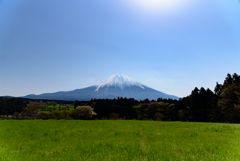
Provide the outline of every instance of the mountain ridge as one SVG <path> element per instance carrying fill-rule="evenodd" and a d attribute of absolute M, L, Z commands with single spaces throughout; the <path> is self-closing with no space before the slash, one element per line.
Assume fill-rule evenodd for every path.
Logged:
<path fill-rule="evenodd" d="M 77 89 L 70 91 L 60 91 L 52 93 L 45 93 L 38 95 L 31 94 L 29 95 L 23 96 L 24 98 L 37 99 L 46 99 L 67 100 L 85 100 L 87 101 L 91 99 L 107 99 L 105 98 L 111 99 L 119 97 L 133 98 L 137 100 L 143 100 L 147 98 L 151 100 L 153 99 L 155 100 L 159 98 L 168 99 L 168 98 L 173 99 L 179 99 L 179 97 L 173 95 L 169 95 L 151 88 L 144 85 L 123 74 L 116 74 L 112 76 L 111 76 L 99 83 L 91 86 L 79 89 Z"/>

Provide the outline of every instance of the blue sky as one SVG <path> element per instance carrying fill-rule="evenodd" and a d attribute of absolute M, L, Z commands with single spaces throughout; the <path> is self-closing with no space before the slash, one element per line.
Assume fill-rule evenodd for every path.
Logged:
<path fill-rule="evenodd" d="M 29 94 L 37 94 L 60 91 L 67 91 L 82 88 L 96 84 L 114 74 L 124 74 L 145 85 L 165 93 L 182 97 L 189 95 L 195 87 L 201 87 L 214 89 L 216 82 L 222 83 L 227 74 L 240 73 L 240 0 L 171 0 L 174 4 L 168 4 L 164 1 L 160 4 L 155 0 L 142 0 L 142 5 L 135 0 L 121 0 L 117 1 L 107 0 L 96 1 L 90 0 L 73 0 L 69 1 L 57 0 L 43 0 L 39 1 L 25 0 L 0 0 L 0 95 L 23 96 Z"/>

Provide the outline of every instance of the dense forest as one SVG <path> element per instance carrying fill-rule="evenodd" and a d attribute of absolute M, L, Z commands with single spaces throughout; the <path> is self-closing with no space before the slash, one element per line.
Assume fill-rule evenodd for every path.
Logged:
<path fill-rule="evenodd" d="M 73 102 L 69 101 L 53 101 L 49 103 L 49 100 L 34 100 L 18 98 L 0 98 L 0 114 L 8 115 L 16 113 L 27 113 L 32 115 L 38 113 L 35 118 L 50 119 L 62 119 L 66 118 L 71 119 L 125 119 L 151 120 L 174 121 L 185 121 L 208 122 L 221 122 L 240 123 L 240 76 L 235 73 L 233 74 L 227 74 L 227 76 L 222 84 L 216 83 L 214 91 L 202 88 L 198 89 L 197 87 L 193 90 L 189 96 L 176 100 L 159 98 L 156 100 L 149 100 L 147 99 L 139 101 L 132 98 L 128 98 L 104 99 L 93 99 L 89 101 L 77 101 Z M 47 104 L 74 104 L 74 109 L 69 111 L 69 107 L 64 109 L 60 109 L 60 105 L 58 111 L 52 109 L 48 109 L 51 113 L 47 114 L 39 113 L 38 109 L 41 108 L 47 110 Z M 88 117 L 81 117 L 78 107 L 93 107 L 88 109 L 94 110 L 95 115 Z"/>

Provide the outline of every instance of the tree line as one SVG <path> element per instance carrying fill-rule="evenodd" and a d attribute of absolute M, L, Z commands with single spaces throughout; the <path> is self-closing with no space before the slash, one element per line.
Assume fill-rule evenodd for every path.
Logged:
<path fill-rule="evenodd" d="M 227 76 L 222 84 L 216 83 L 214 91 L 202 87 L 199 89 L 196 87 L 189 96 L 178 99 L 180 100 L 165 99 L 159 98 L 156 100 L 151 100 L 147 99 L 139 101 L 132 98 L 125 98 L 119 97 L 115 99 L 92 99 L 89 101 L 75 101 L 73 110 L 66 109 L 62 110 L 52 110 L 50 114 L 45 114 L 37 115 L 43 118 L 54 118 L 61 119 L 65 118 L 72 119 L 126 119 L 149 120 L 178 121 L 214 122 L 223 122 L 240 123 L 240 76 L 235 73 L 233 74 L 227 74 Z M 12 99 L 0 98 L 0 114 L 12 114 L 15 112 L 23 112 L 35 113 L 38 108 L 31 103 L 21 100 L 10 98 Z M 80 107 L 89 107 L 85 109 L 91 110 L 85 113 L 94 113 L 94 115 L 84 116 L 88 114 L 81 114 Z M 42 102 L 42 108 L 46 102 Z M 31 107 L 36 107 L 35 109 Z"/>

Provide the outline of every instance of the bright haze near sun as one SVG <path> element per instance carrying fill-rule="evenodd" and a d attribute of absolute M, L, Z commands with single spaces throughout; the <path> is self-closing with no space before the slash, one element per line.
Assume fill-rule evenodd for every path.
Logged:
<path fill-rule="evenodd" d="M 127 3 L 128 3 L 134 7 L 134 5 L 136 10 L 140 10 L 145 14 L 155 15 L 162 16 L 158 14 L 160 14 L 164 15 L 173 14 L 181 10 L 182 10 L 191 4 L 193 2 L 190 0 L 128 0 Z"/>

